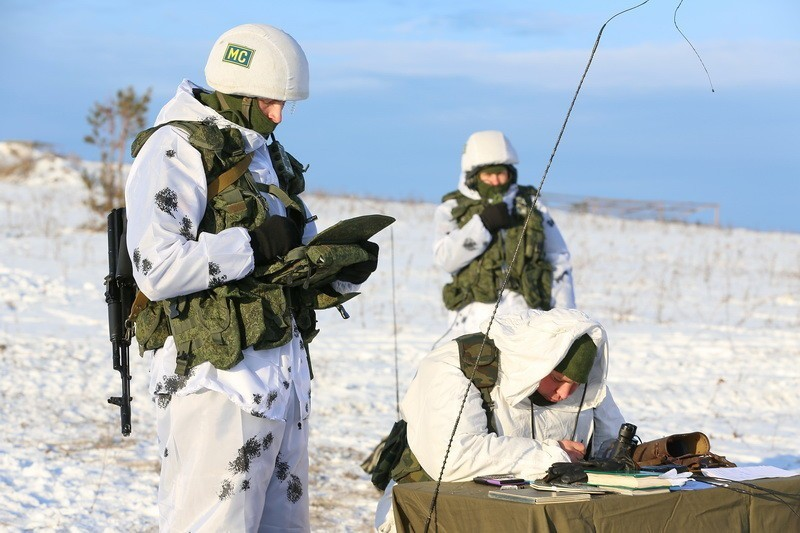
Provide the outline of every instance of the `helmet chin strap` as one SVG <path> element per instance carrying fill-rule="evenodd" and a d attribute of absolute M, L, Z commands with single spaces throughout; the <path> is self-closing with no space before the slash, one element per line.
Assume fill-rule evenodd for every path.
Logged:
<path fill-rule="evenodd" d="M 245 96 L 242 100 L 242 115 L 249 118 L 250 117 L 252 102 L 253 104 L 253 98 Z"/>

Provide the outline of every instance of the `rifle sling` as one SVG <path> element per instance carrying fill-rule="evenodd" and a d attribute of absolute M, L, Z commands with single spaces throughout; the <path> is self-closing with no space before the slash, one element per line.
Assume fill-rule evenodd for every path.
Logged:
<path fill-rule="evenodd" d="M 216 178 L 209 182 L 207 188 L 207 198 L 213 198 L 223 190 L 233 183 L 246 172 L 254 156 L 253 151 L 247 155 L 235 165 L 221 174 Z M 139 313 L 146 307 L 150 300 L 145 294 L 138 290 L 136 296 L 131 308 L 130 314 L 128 318 L 129 323 L 134 323 Z"/>
<path fill-rule="evenodd" d="M 253 151 L 247 155 L 235 165 L 221 174 L 207 185 L 207 198 L 212 198 L 236 181 L 239 177 L 243 175 L 248 168 L 254 156 Z"/>

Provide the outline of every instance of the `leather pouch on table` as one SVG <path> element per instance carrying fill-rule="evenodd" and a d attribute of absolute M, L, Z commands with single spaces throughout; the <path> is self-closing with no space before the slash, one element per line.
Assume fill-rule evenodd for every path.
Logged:
<path fill-rule="evenodd" d="M 639 467 L 645 466 L 664 465 L 672 464 L 686 466 L 691 472 L 699 472 L 701 468 L 726 467 L 732 467 L 737 466 L 725 458 L 710 452 L 710 443 L 708 437 L 701 431 L 681 434 L 675 434 L 651 441 L 644 442 L 636 446 L 632 457 Z"/>

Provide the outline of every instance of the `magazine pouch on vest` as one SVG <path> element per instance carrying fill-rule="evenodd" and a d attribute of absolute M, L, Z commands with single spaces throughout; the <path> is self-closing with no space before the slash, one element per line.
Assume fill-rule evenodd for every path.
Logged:
<path fill-rule="evenodd" d="M 245 153 L 245 144 L 241 132 L 235 128 L 222 129 L 210 122 L 171 121 L 140 132 L 131 145 L 131 155 L 136 157 L 148 139 L 162 126 L 172 126 L 182 130 L 188 135 L 187 142 L 200 153 L 209 189 L 209 198 L 204 215 L 196 231 L 185 236 L 194 240 L 200 232 L 217 233 L 229 227 L 244 227 L 250 230 L 262 223 L 269 215 L 268 210 L 253 182 L 247 168 L 251 156 Z M 219 294 L 218 287 L 200 293 L 163 302 L 149 302 L 136 316 L 136 336 L 141 352 L 162 347 L 167 337 L 173 335 L 180 348 L 189 346 L 186 342 L 179 342 L 181 334 L 174 331 L 183 332 L 187 335 L 195 335 L 200 324 L 212 325 L 209 335 L 215 338 L 218 345 L 231 346 L 236 339 L 221 340 L 221 324 L 235 319 L 230 317 L 232 311 L 237 316 L 243 307 L 247 309 L 255 305 L 244 300 L 240 305 L 219 303 L 219 299 L 228 295 Z M 189 316 L 191 307 L 191 314 L 202 310 L 199 316 L 191 318 L 191 327 L 180 318 Z M 202 334 L 194 344 L 209 345 Z M 234 171 L 224 185 L 218 185 L 222 178 Z M 214 279 L 213 265 L 209 265 L 209 276 Z M 192 297 L 198 299 L 194 306 L 187 303 Z M 251 287 L 242 287 L 246 294 Z M 228 355 L 220 355 L 223 359 L 228 360 Z M 231 331 L 227 335 L 236 335 Z"/>
<path fill-rule="evenodd" d="M 281 345 L 291 336 L 291 317 L 285 288 L 267 285 L 249 277 L 233 282 L 215 278 L 214 265 L 209 264 L 209 275 L 212 287 L 204 291 L 160 302 L 149 302 L 136 318 L 136 336 L 142 351 L 160 348 L 170 334 L 174 337 L 179 353 L 179 374 L 183 374 L 192 366 L 208 360 L 219 368 L 229 368 L 241 359 L 241 349 L 250 345 L 261 349 Z M 245 144 L 241 132 L 235 128 L 221 128 L 209 122 L 173 121 L 142 131 L 132 143 L 131 153 L 135 157 L 155 131 L 166 124 L 181 129 L 188 135 L 187 141 L 200 153 L 208 185 L 209 200 L 203 217 L 196 230 L 185 237 L 193 239 L 201 232 L 216 233 L 231 227 L 255 228 L 269 217 L 267 206 L 247 169 L 251 156 L 245 153 Z M 299 198 L 286 204 L 287 212 L 302 228 L 306 219 Z M 302 168 L 294 174 L 302 176 Z"/>
<path fill-rule="evenodd" d="M 249 276 L 242 279 L 190 295 L 169 299 L 162 303 L 169 314 L 169 320 L 179 357 L 179 365 L 185 365 L 185 369 L 179 367 L 176 373 L 183 374 L 190 368 L 206 361 L 221 369 L 229 369 L 242 359 L 242 349 L 252 345 L 255 349 L 265 349 L 283 345 L 289 340 L 292 334 L 290 309 L 282 287 L 263 284 Z"/>
<path fill-rule="evenodd" d="M 139 312 L 135 319 L 135 333 L 141 356 L 147 350 L 154 350 L 162 347 L 170 333 L 168 318 L 162 306 L 161 302 L 148 302 L 146 306 Z"/>

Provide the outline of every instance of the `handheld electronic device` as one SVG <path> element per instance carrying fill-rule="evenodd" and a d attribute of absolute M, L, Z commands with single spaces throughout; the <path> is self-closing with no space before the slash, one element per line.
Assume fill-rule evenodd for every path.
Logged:
<path fill-rule="evenodd" d="M 514 485 L 527 485 L 529 482 L 512 474 L 495 474 L 493 475 L 478 476 L 473 478 L 474 482 L 482 484 L 495 486 Z"/>

